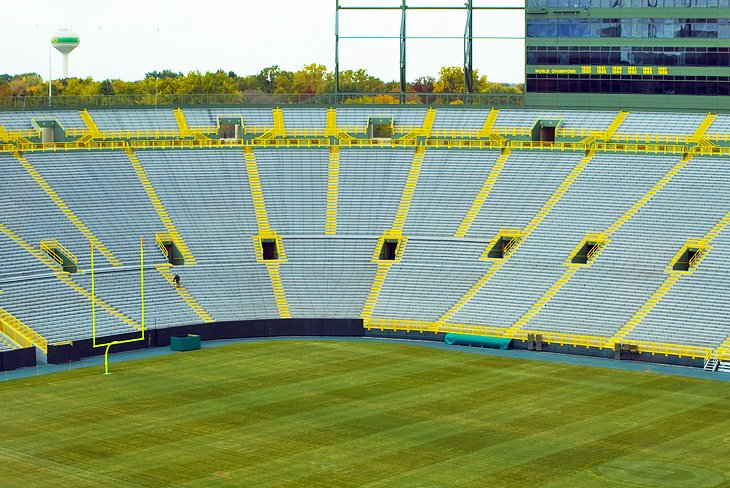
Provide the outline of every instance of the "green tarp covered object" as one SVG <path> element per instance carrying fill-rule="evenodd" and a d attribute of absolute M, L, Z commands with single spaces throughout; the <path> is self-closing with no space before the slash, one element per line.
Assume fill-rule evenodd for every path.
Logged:
<path fill-rule="evenodd" d="M 462 334 L 448 333 L 444 338 L 444 343 L 451 345 L 463 345 L 483 347 L 505 350 L 508 349 L 511 343 L 512 339 L 495 337 L 468 335 Z"/>

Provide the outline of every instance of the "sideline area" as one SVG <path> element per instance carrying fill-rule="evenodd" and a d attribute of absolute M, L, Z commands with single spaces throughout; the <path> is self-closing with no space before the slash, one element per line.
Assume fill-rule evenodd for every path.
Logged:
<path fill-rule="evenodd" d="M 278 341 L 284 340 L 303 341 L 375 341 L 438 349 L 470 354 L 478 354 L 524 360 L 568 364 L 618 370 L 644 372 L 676 376 L 730 382 L 730 374 L 705 371 L 699 368 L 625 360 L 619 361 L 611 359 L 549 352 L 539 352 L 516 349 L 503 350 L 474 347 L 448 345 L 442 342 L 374 337 L 320 337 L 289 336 L 205 341 L 202 348 L 218 347 L 245 342 Z M 32 367 L 3 372 L 0 376 L 1 382 L 73 370 L 83 368 L 98 367 L 103 376 L 104 356 L 94 356 L 79 361 L 56 365 L 40 363 Z M 176 353 L 168 347 L 156 347 L 110 354 L 109 362 L 112 375 L 114 371 L 114 365 L 121 362 Z"/>

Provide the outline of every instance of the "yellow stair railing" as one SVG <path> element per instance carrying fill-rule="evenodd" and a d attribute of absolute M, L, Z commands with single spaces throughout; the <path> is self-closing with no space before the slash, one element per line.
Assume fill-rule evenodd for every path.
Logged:
<path fill-rule="evenodd" d="M 326 121 L 325 136 L 333 137 L 337 136 L 338 132 L 337 123 L 337 112 L 336 108 L 328 108 L 326 115 Z"/>
<path fill-rule="evenodd" d="M 695 131 L 690 138 L 690 141 L 695 142 L 700 142 L 704 137 L 707 131 L 717 118 L 719 116 L 716 114 L 708 113 L 704 120 L 701 123 Z"/>
<path fill-rule="evenodd" d="M 620 111 L 611 123 L 603 134 L 601 138 L 608 142 L 613 136 L 620 126 L 628 116 L 629 112 Z"/>
<path fill-rule="evenodd" d="M 511 152 L 511 148 L 507 147 L 502 150 L 501 155 L 497 158 L 489 174 L 485 180 L 481 188 L 464 217 L 461 223 L 455 232 L 454 237 L 459 238 L 464 238 L 476 219 L 488 196 L 505 166 Z"/>
<path fill-rule="evenodd" d="M 71 260 L 74 264 L 78 264 L 78 258 L 66 248 L 58 240 L 52 239 L 50 240 L 45 240 L 40 242 L 40 249 L 49 255 L 53 259 L 58 263 L 62 265 L 64 264 L 64 259 L 59 255 L 57 251 L 59 251 Z"/>
<path fill-rule="evenodd" d="M 197 263 L 191 251 L 169 215 L 163 203 L 157 194 L 155 189 L 144 168 L 132 149 L 128 147 L 125 151 L 140 182 L 146 193 L 149 200 L 163 225 L 180 252 L 184 260 L 185 265 L 195 265 Z"/>
<path fill-rule="evenodd" d="M 270 226 L 267 212 L 256 158 L 252 146 L 244 146 L 244 157 L 248 181 L 254 208 L 254 212 L 259 232 L 258 236 L 254 236 L 255 250 L 258 261 L 264 262 L 269 275 L 280 318 L 290 318 L 291 315 L 279 269 L 281 262 L 285 261 L 286 257 L 281 239 Z M 279 259 L 273 262 L 263 261 L 260 241 L 264 238 L 276 238 Z"/>
<path fill-rule="evenodd" d="M 33 167 L 31 163 L 17 152 L 14 152 L 15 157 L 33 179 L 40 186 L 66 217 L 88 240 L 94 243 L 96 249 L 106 258 L 108 262 L 114 266 L 120 266 L 123 264 L 113 254 L 91 231 L 74 213 L 66 203 L 60 197 L 50 185 L 37 170 Z"/>
<path fill-rule="evenodd" d="M 329 160 L 328 165 L 328 176 L 327 199 L 326 208 L 325 235 L 335 235 L 337 227 L 337 219 L 339 192 L 340 158 L 340 150 L 339 146 L 330 146 Z"/>
<path fill-rule="evenodd" d="M 286 136 L 286 131 L 283 113 L 283 110 L 280 108 L 275 108 L 272 110 L 274 125 L 273 132 L 275 137 L 281 137 Z"/>
<path fill-rule="evenodd" d="M 39 334 L 2 308 L 0 308 L 0 331 L 21 347 L 30 347 L 35 346 L 45 353 L 47 353 L 48 346 L 48 342 L 43 336 Z"/>
<path fill-rule="evenodd" d="M 510 248 L 506 254 L 505 252 L 504 258 L 493 262 L 489 269 L 455 302 L 453 306 L 446 311 L 439 320 L 439 322 L 447 322 L 472 299 L 498 272 L 521 245 L 542 222 L 567 192 L 589 163 L 595 154 L 593 151 L 588 151 L 585 157 L 580 160 L 543 205 L 541 209 L 535 214 L 531 220 L 522 230 L 519 238 Z"/>
<path fill-rule="evenodd" d="M 186 118 L 182 109 L 178 107 L 177 109 L 173 110 L 176 122 L 178 126 L 179 132 L 181 137 L 185 137 L 189 134 L 190 130 Z"/>
<path fill-rule="evenodd" d="M 198 302 L 186 288 L 182 285 L 178 286 L 174 281 L 174 274 L 169 270 L 173 265 L 167 264 L 155 266 L 155 268 L 160 274 L 177 292 L 180 297 L 199 318 L 205 323 L 210 323 L 215 321 L 210 315 Z"/>
<path fill-rule="evenodd" d="M 409 171 L 398 208 L 395 216 L 392 230 L 402 231 L 403 226 L 407 217 L 420 174 L 425 153 L 425 146 L 418 146 L 415 151 L 413 159 Z"/>
<path fill-rule="evenodd" d="M 489 113 L 479 133 L 479 137 L 486 137 L 491 133 L 499 114 L 499 109 L 492 108 Z"/>
<path fill-rule="evenodd" d="M 685 167 L 692 158 L 691 154 L 687 154 L 664 175 L 621 216 L 604 231 L 600 235 L 604 243 L 607 243 L 611 235 L 627 222 L 663 188 Z M 562 288 L 567 285 L 580 268 L 576 266 L 568 266 L 561 276 L 511 327 L 511 330 L 516 330 L 525 326 L 539 311 L 543 309 Z"/>
<path fill-rule="evenodd" d="M 90 135 L 92 139 L 101 138 L 101 132 L 90 114 L 87 109 L 84 109 L 79 112 L 80 116 L 86 125 L 88 129 Z"/>
<path fill-rule="evenodd" d="M 421 129 L 421 136 L 426 137 L 430 137 L 433 127 L 437 112 L 436 109 L 429 108 L 424 119 L 423 125 Z"/>

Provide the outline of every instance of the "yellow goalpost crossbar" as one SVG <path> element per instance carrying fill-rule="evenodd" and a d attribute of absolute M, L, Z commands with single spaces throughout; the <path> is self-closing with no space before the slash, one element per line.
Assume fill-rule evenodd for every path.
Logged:
<path fill-rule="evenodd" d="M 113 341 L 97 345 L 96 338 L 95 288 L 94 244 L 92 240 L 90 242 L 91 281 L 92 333 L 92 343 L 94 348 L 106 347 L 104 355 L 105 374 L 109 374 L 108 356 L 111 346 L 128 343 L 143 341 L 145 340 L 145 319 L 144 296 L 144 237 L 140 236 L 140 284 L 141 306 L 141 337 L 118 341 Z"/>

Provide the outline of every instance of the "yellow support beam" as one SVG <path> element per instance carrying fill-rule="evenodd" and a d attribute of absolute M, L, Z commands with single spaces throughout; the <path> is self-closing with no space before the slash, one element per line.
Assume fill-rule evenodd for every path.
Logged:
<path fill-rule="evenodd" d="M 593 151 L 588 151 L 585 157 L 581 159 L 556 189 L 542 207 L 533 217 L 529 223 L 523 228 L 519 238 L 510 248 L 508 253 L 501 260 L 495 261 L 490 267 L 467 291 L 464 295 L 458 299 L 454 305 L 445 312 L 439 320 L 439 322 L 445 322 L 449 320 L 475 296 L 497 273 L 501 268 L 521 245 L 541 223 L 562 198 L 586 167 L 595 154 Z"/>
<path fill-rule="evenodd" d="M 402 231 L 403 226 L 407 217 L 420 174 L 425 153 L 425 146 L 418 146 L 415 151 L 413 159 L 396 214 L 392 228 L 395 231 Z"/>
<path fill-rule="evenodd" d="M 82 119 L 86 125 L 88 129 L 90 135 L 92 139 L 101 137 L 101 132 L 90 114 L 87 109 L 82 109 L 79 113 Z"/>
<path fill-rule="evenodd" d="M 492 130 L 497 119 L 499 114 L 499 109 L 492 108 L 489 113 L 481 129 L 478 134 L 481 137 L 485 137 L 492 133 Z"/>
<path fill-rule="evenodd" d="M 603 134 L 601 138 L 608 142 L 614 134 L 618 129 L 623 122 L 628 116 L 629 112 L 620 111 L 611 123 Z"/>
<path fill-rule="evenodd" d="M 122 264 L 113 254 L 91 231 L 73 212 L 70 208 L 60 197 L 50 185 L 37 170 L 33 167 L 31 163 L 17 152 L 14 153 L 17 160 L 34 180 L 45 192 L 72 224 L 90 241 L 94 243 L 94 245 L 112 266 L 121 266 Z"/>
<path fill-rule="evenodd" d="M 282 136 L 280 137 L 286 136 L 286 132 L 284 120 L 283 111 L 281 108 L 274 108 L 272 111 L 274 124 L 273 133 L 274 136 Z"/>
<path fill-rule="evenodd" d="M 421 131 L 421 136 L 426 137 L 430 137 L 433 126 L 437 113 L 436 109 L 429 108 L 424 119 L 423 125 Z"/>
<path fill-rule="evenodd" d="M 21 347 L 30 347 L 35 346 L 45 353 L 47 353 L 48 341 L 42 336 L 5 310 L 0 307 L 0 331 Z M 16 348 L 3 337 L 2 341 L 11 347 Z"/>
<path fill-rule="evenodd" d="M 185 265 L 195 265 L 197 263 L 191 251 L 170 217 L 152 184 L 141 163 L 134 152 L 131 148 L 126 148 L 125 151 L 141 184 L 145 191 L 149 200 L 168 233 L 177 246 L 184 260 Z"/>
<path fill-rule="evenodd" d="M 178 108 L 173 111 L 176 120 L 181 137 L 186 137 L 191 132 L 188 125 L 183 111 L 181 108 Z"/>
<path fill-rule="evenodd" d="M 155 266 L 155 268 L 160 274 L 177 292 L 180 297 L 199 318 L 205 323 L 211 323 L 215 321 L 210 315 L 197 301 L 187 289 L 183 286 L 177 286 L 174 282 L 174 274 L 170 271 L 171 265 L 167 264 Z"/>
<path fill-rule="evenodd" d="M 508 147 L 503 149 L 501 154 L 495 162 L 490 172 L 473 202 L 456 231 L 453 237 L 460 238 L 465 237 L 473 223 L 477 217 L 488 196 L 505 166 L 511 152 L 511 149 Z"/>
<path fill-rule="evenodd" d="M 326 235 L 335 235 L 337 226 L 337 218 L 339 191 L 340 157 L 340 150 L 339 146 L 330 146 L 329 160 L 328 165 L 328 181 L 326 211 L 325 232 Z"/>

